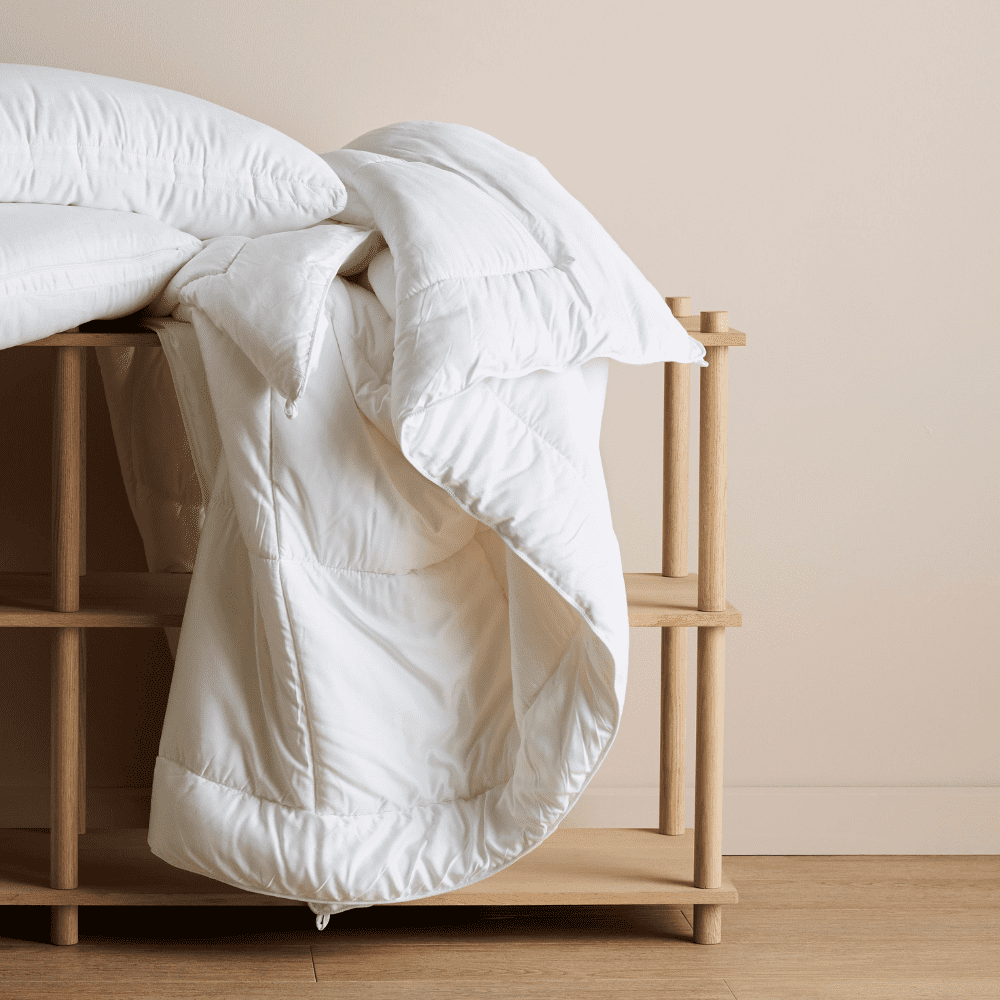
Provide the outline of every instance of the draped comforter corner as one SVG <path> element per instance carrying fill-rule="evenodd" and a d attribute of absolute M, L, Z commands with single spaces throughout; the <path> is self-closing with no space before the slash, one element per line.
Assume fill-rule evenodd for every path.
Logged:
<path fill-rule="evenodd" d="M 348 188 L 348 204 L 334 224 L 268 238 L 214 240 L 176 276 L 166 298 L 174 318 L 157 321 L 208 508 L 195 563 L 154 779 L 149 846 L 169 864 L 256 892 L 307 901 L 317 915 L 373 903 L 419 899 L 479 881 L 516 860 L 555 830 L 603 761 L 617 730 L 625 691 L 629 627 L 620 558 L 612 527 L 598 445 L 608 360 L 698 362 L 705 352 L 670 315 L 663 301 L 585 210 L 535 161 L 472 129 L 431 123 L 408 123 L 379 130 L 326 157 Z M 392 288 L 381 296 L 345 276 L 380 253 L 391 262 Z"/>

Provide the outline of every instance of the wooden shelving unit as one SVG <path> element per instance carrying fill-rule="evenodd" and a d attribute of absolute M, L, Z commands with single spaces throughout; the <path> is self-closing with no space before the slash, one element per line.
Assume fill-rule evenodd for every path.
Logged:
<path fill-rule="evenodd" d="M 560 829 L 535 850 L 481 883 L 407 905 L 654 904 L 695 905 L 694 941 L 707 944 L 721 942 L 721 907 L 739 898 L 721 869 L 722 721 L 725 628 L 742 625 L 742 615 L 725 599 L 725 462 L 727 349 L 746 344 L 745 334 L 729 328 L 726 312 L 691 317 L 689 299 L 666 300 L 689 332 L 707 346 L 709 367 L 701 369 L 698 574 L 687 572 L 689 367 L 665 364 L 663 572 L 625 575 L 630 625 L 662 628 L 660 822 L 655 830 Z M 79 905 L 307 905 L 301 902 L 248 892 L 170 866 L 149 852 L 146 828 L 85 831 L 85 629 L 181 625 L 190 581 L 190 574 L 87 573 L 83 526 L 85 489 L 84 360 L 86 347 L 159 345 L 157 335 L 108 323 L 50 336 L 31 346 L 55 348 L 53 476 L 53 573 L 47 574 L 0 573 L 0 627 L 36 627 L 52 629 L 52 772 L 50 828 L 0 830 L 0 905 L 51 905 L 53 944 L 77 942 Z M 697 742 L 695 828 L 684 828 L 686 628 L 698 628 Z"/>

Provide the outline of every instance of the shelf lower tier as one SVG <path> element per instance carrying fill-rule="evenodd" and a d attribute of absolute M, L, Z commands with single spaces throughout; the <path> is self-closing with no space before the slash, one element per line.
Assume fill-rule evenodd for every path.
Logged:
<path fill-rule="evenodd" d="M 559 829 L 538 848 L 488 879 L 459 890 L 401 905 L 568 905 L 647 904 L 672 905 L 736 903 L 739 895 L 724 875 L 720 889 L 701 889 L 693 886 L 693 830 L 675 838 L 644 829 Z M 49 888 L 49 835 L 47 830 L 0 829 L 0 905 L 203 905 L 208 906 L 307 905 L 299 902 L 249 892 L 169 866 L 150 852 L 145 828 L 96 830 L 79 836 L 79 888 L 60 890 Z"/>
<path fill-rule="evenodd" d="M 80 611 L 56 612 L 51 609 L 51 579 L 48 574 L 0 573 L 0 627 L 150 627 L 181 626 L 191 575 L 186 573 L 91 573 L 80 577 Z M 637 627 L 658 627 L 741 626 L 743 615 L 729 603 L 724 611 L 710 612 L 698 610 L 698 590 L 697 573 L 674 579 L 651 573 L 628 573 L 624 575 L 630 625 Z"/>

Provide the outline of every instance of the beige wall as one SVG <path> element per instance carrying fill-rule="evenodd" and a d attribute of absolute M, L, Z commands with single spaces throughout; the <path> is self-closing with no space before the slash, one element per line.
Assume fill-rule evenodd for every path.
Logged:
<path fill-rule="evenodd" d="M 664 294 L 688 294 L 697 308 L 726 308 L 751 345 L 731 352 L 729 592 L 748 624 L 729 635 L 725 773 L 730 786 L 949 787 L 998 785 L 1000 680 L 996 622 L 1000 604 L 997 546 L 997 251 L 996 4 L 986 2 L 887 4 L 576 2 L 207 2 L 59 3 L 11 0 L 5 7 L 1 59 L 116 75 L 188 91 L 274 125 L 321 153 L 383 123 L 413 118 L 464 122 L 537 156 L 583 201 Z M 614 368 L 602 440 L 615 519 L 627 570 L 659 568 L 660 371 Z M 627 821 L 655 822 L 658 636 L 635 630 L 628 706 L 620 738 L 592 787 Z"/>

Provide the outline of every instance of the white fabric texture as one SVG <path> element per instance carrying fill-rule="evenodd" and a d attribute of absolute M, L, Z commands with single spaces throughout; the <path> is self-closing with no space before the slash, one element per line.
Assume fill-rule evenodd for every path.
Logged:
<path fill-rule="evenodd" d="M 320 917 L 353 906 L 424 898 L 478 881 L 514 862 L 553 832 L 603 761 L 618 727 L 627 678 L 628 624 L 620 555 L 612 527 L 598 445 L 608 360 L 700 362 L 705 350 L 685 333 L 655 291 L 587 213 L 533 160 L 474 130 L 431 123 L 407 123 L 380 130 L 327 157 L 350 193 L 333 236 L 291 232 L 275 243 L 274 281 L 266 241 L 253 241 L 232 257 L 210 245 L 173 282 L 174 319 L 161 321 L 160 332 L 208 509 L 198 549 L 154 778 L 148 845 L 167 863 L 252 891 L 307 901 Z M 316 243 L 349 235 L 349 227 L 380 232 L 390 252 L 373 258 L 383 299 L 387 264 L 393 275 L 395 322 L 374 293 L 340 276 L 349 264 Z M 324 288 L 320 321 L 314 330 L 287 301 L 304 279 L 307 297 Z M 294 421 L 284 417 L 293 392 L 299 408 Z"/>
<path fill-rule="evenodd" d="M 197 302 L 208 315 L 215 316 L 231 337 L 292 408 L 304 390 L 309 375 L 317 366 L 329 320 L 324 307 L 329 286 L 338 272 L 351 274 L 357 265 L 385 245 L 380 235 L 372 230 L 325 222 L 302 232 L 279 233 L 259 238 L 223 237 L 210 241 L 205 251 L 178 272 L 158 300 L 148 308 L 153 315 L 167 315 L 181 303 Z M 235 290 L 240 301 L 231 301 Z"/>
<path fill-rule="evenodd" d="M 144 214 L 204 239 L 222 235 L 257 236 L 305 227 L 329 217 L 344 206 L 344 186 L 315 153 L 275 129 L 193 96 L 145 84 L 64 69 L 5 64 L 0 65 L 0 201 L 84 206 Z"/>
<path fill-rule="evenodd" d="M 198 478 L 167 360 L 161 346 L 96 347 L 115 444 L 128 501 L 144 544 L 148 570 L 155 573 L 192 571 L 201 533 L 207 500 Z M 173 657 L 177 655 L 180 627 L 166 626 L 164 630 Z M 145 324 L 155 330 L 161 325 L 161 320 L 147 320 Z"/>
<path fill-rule="evenodd" d="M 91 208 L 27 204 L 0 204 L 0 349 L 37 340 L 99 318 L 116 318 L 133 313 L 161 293 L 175 272 L 202 248 L 201 240 L 152 218 L 127 212 L 95 210 Z"/>

